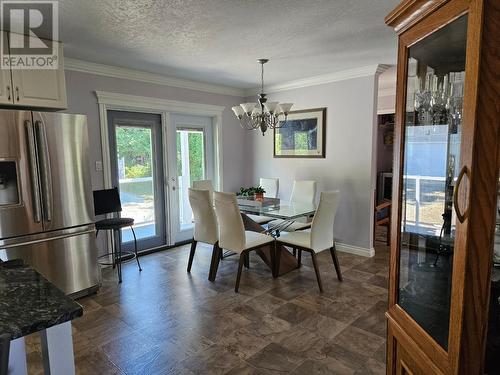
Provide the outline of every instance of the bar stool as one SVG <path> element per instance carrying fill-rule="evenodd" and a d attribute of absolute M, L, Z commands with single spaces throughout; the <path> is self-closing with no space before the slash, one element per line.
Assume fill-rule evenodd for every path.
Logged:
<path fill-rule="evenodd" d="M 100 220 L 95 223 L 96 231 L 96 238 L 100 230 L 109 230 L 113 231 L 113 244 L 111 252 L 100 256 L 99 259 L 107 256 L 112 255 L 112 264 L 100 262 L 101 265 L 112 265 L 117 268 L 119 283 L 122 283 L 122 271 L 121 266 L 123 254 L 130 255 L 135 258 L 140 272 L 142 269 L 138 258 L 137 247 L 137 238 L 133 226 L 134 222 L 134 218 L 123 218 L 119 216 L 122 209 L 118 189 L 116 188 L 93 191 L 94 203 L 94 209 L 95 215 L 116 214 L 116 217 Z M 134 251 L 122 251 L 121 246 L 121 229 L 130 227 L 134 240 Z"/>

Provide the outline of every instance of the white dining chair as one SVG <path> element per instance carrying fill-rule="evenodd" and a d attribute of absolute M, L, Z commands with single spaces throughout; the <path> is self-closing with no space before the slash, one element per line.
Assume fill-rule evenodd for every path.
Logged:
<path fill-rule="evenodd" d="M 264 197 L 273 198 L 277 198 L 279 189 L 279 178 L 260 178 L 259 186 L 265 190 Z M 247 214 L 248 217 L 259 224 L 263 225 L 275 220 L 275 218 L 262 215 Z"/>
<path fill-rule="evenodd" d="M 295 180 L 292 188 L 292 192 L 290 202 L 291 205 L 304 203 L 305 204 L 314 204 L 315 199 L 317 190 L 317 185 L 316 181 L 310 180 Z M 311 221 L 306 218 L 306 221 L 302 221 L 298 220 L 285 227 L 282 231 L 285 232 L 291 232 L 303 230 L 307 229 L 311 227 Z M 281 226 L 284 222 L 284 220 L 278 219 L 268 223 L 272 227 L 276 227 Z"/>
<path fill-rule="evenodd" d="M 281 244 L 298 250 L 298 265 L 301 265 L 302 250 L 311 253 L 314 268 L 319 288 L 323 293 L 323 287 L 316 258 L 316 254 L 325 250 L 330 250 L 331 255 L 337 275 L 339 281 L 343 281 L 340 267 L 337 256 L 333 231 L 335 216 L 339 203 L 340 191 L 321 192 L 319 206 L 313 219 L 310 231 L 299 231 L 287 233 L 283 233 L 277 240 L 276 245 Z M 280 254 L 281 247 L 276 246 L 275 272 L 279 272 Z"/>
<path fill-rule="evenodd" d="M 194 233 L 188 263 L 187 272 L 191 271 L 193 260 L 198 242 L 206 243 L 213 246 L 212 253 L 212 258 L 217 254 L 218 240 L 218 234 L 217 221 L 212 202 L 210 190 L 201 190 L 189 188 L 188 191 L 189 200 L 193 214 L 194 222 Z M 209 279 L 212 279 L 211 275 L 209 270 Z"/>
<path fill-rule="evenodd" d="M 197 180 L 199 181 L 194 181 L 192 182 L 192 186 L 194 189 L 201 190 L 208 190 L 210 193 L 210 198 L 213 203 L 213 195 L 214 189 L 213 185 L 212 180 Z"/>
<path fill-rule="evenodd" d="M 245 262 L 248 267 L 248 255 L 250 251 L 269 245 L 273 246 L 274 240 L 271 236 L 266 235 L 256 232 L 245 230 L 243 220 L 237 202 L 236 195 L 233 193 L 214 192 L 214 202 L 219 231 L 219 240 L 217 250 L 218 254 L 213 257 L 215 261 L 212 272 L 213 278 L 215 279 L 220 258 L 220 254 L 223 249 L 231 251 L 240 254 L 238 271 L 234 291 L 238 293 L 242 269 Z M 270 252 L 274 255 L 274 250 Z"/>
<path fill-rule="evenodd" d="M 317 189 L 317 185 L 316 181 L 312 180 L 295 180 L 292 189 L 291 197 L 290 202 L 295 203 L 302 203 L 313 204 L 315 200 Z"/>
<path fill-rule="evenodd" d="M 279 189 L 279 179 L 277 178 L 260 178 L 260 180 L 259 184 L 265 191 L 264 196 L 267 197 L 272 198 L 276 198 L 278 197 Z"/>

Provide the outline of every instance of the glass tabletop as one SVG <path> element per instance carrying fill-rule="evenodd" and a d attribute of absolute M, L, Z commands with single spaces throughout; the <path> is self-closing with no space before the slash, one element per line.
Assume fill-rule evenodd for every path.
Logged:
<path fill-rule="evenodd" d="M 316 204 L 298 203 L 287 202 L 285 203 L 280 203 L 279 205 L 265 206 L 260 207 L 258 206 L 251 206 L 240 203 L 238 204 L 241 211 L 245 213 L 255 214 L 259 215 L 263 215 L 280 219 L 289 220 L 296 219 L 302 217 L 309 216 L 315 213 L 316 209 Z"/>

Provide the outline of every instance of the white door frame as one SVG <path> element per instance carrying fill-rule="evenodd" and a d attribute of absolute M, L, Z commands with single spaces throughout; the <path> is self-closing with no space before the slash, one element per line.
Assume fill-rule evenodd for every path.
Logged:
<path fill-rule="evenodd" d="M 206 116 L 179 114 L 178 112 L 171 115 L 173 132 L 175 136 L 178 129 L 188 129 L 202 131 L 204 134 L 204 143 L 203 147 L 206 154 L 205 161 L 205 178 L 214 181 L 216 177 L 214 151 L 213 118 Z M 177 242 L 181 241 L 186 241 L 192 237 L 192 228 L 186 229 L 182 229 L 180 220 L 175 220 L 178 216 L 173 216 L 173 227 L 176 228 Z M 177 172 L 177 149 L 176 149 L 170 165 L 171 169 L 171 174 Z M 171 210 L 179 212 L 182 202 L 178 201 L 171 206 Z"/>
<path fill-rule="evenodd" d="M 176 198 L 175 184 L 170 183 L 171 178 L 169 165 L 175 154 L 168 145 L 168 140 L 171 134 L 175 134 L 171 118 L 172 113 L 180 114 L 206 116 L 212 118 L 213 125 L 215 176 L 214 184 L 216 189 L 220 189 L 223 185 L 222 176 L 222 113 L 225 107 L 205 104 L 185 102 L 156 98 L 101 91 L 95 91 L 99 110 L 100 129 L 104 183 L 104 189 L 112 188 L 111 167 L 107 113 L 108 110 L 115 110 L 158 114 L 161 115 L 164 169 L 165 210 L 166 216 L 166 237 L 167 245 L 175 245 L 175 239 L 173 235 L 178 230 L 173 227 L 174 223 L 170 214 L 171 201 Z M 111 248 L 111 238 L 108 233 L 108 248 Z"/>

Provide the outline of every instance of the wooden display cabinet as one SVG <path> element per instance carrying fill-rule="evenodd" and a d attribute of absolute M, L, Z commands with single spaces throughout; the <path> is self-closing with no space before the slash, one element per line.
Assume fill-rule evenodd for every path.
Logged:
<path fill-rule="evenodd" d="M 395 29 L 399 37 L 398 58 L 396 116 L 394 152 L 393 200 L 388 329 L 387 374 L 467 374 L 500 373 L 500 368 L 492 370 L 485 366 L 485 354 L 492 348 L 486 347 L 490 304 L 500 151 L 499 61 L 500 31 L 500 0 L 408 0 L 403 2 L 386 17 L 386 23 Z"/>

